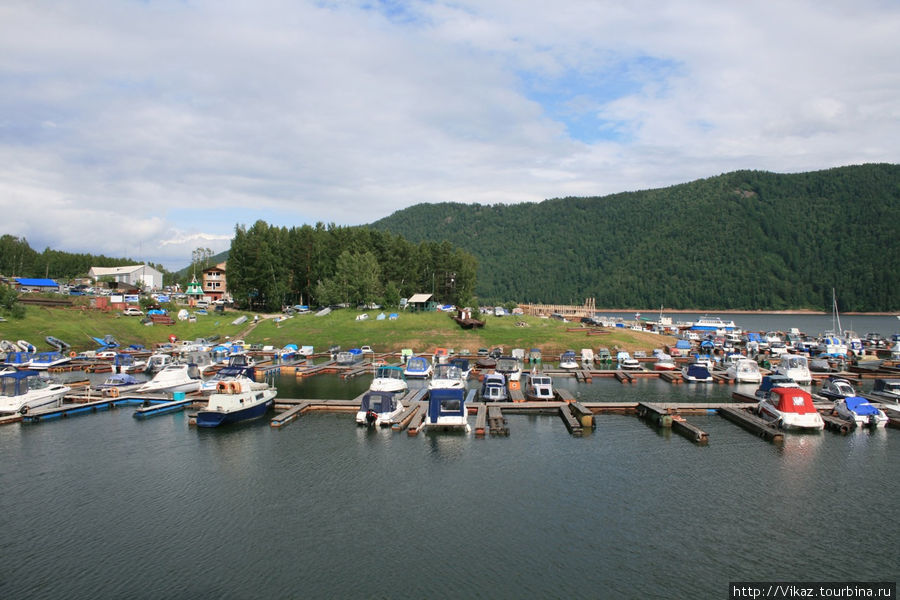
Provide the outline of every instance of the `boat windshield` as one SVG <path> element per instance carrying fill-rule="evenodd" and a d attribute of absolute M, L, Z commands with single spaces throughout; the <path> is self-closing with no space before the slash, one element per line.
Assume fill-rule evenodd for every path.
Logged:
<path fill-rule="evenodd" d="M 390 379 L 402 379 L 402 371 L 396 368 L 386 367 L 379 367 L 376 372 L 375 378 Z"/>

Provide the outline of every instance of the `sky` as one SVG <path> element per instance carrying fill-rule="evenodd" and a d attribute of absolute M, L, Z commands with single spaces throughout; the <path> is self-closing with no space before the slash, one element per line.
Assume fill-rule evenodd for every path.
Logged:
<path fill-rule="evenodd" d="M 33 248 L 93 253 L 159 263 L 174 271 L 189 264 L 194 248 L 227 249 L 235 227 L 260 220 L 287 227 L 318 223 L 363 225 L 420 202 L 512 203 L 570 196 L 595 196 L 667 186 L 745 168 L 790 173 L 872 162 L 900 163 L 900 1 L 773 1 L 443 0 L 412 2 L 365 0 L 78 0 L 5 0 L 0 11 L 0 232 L 26 238 Z"/>

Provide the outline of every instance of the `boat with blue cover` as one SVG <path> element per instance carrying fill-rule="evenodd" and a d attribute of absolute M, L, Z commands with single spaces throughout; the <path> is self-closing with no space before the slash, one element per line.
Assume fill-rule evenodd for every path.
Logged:
<path fill-rule="evenodd" d="M 364 394 L 355 418 L 357 425 L 380 426 L 390 426 L 393 419 L 403 412 L 404 407 L 400 399 L 400 395 L 394 392 L 370 390 Z"/>
<path fill-rule="evenodd" d="M 708 383 L 713 381 L 713 378 L 706 364 L 699 362 L 695 362 L 685 366 L 682 370 L 682 377 L 684 381 L 696 383 Z"/>
<path fill-rule="evenodd" d="M 860 427 L 866 426 L 873 427 L 885 427 L 889 419 L 884 412 L 868 402 L 865 398 L 858 396 L 852 396 L 837 400 L 834 407 L 835 411 L 841 418 L 855 422 Z"/>
<path fill-rule="evenodd" d="M 244 377 L 229 381 L 220 381 L 216 389 L 210 396 L 206 407 L 197 412 L 196 423 L 198 427 L 213 427 L 260 418 L 273 406 L 277 390 L 266 383 L 259 383 Z"/>
<path fill-rule="evenodd" d="M 420 356 L 414 355 L 407 358 L 404 374 L 407 378 L 426 378 L 430 376 L 432 371 L 432 365 L 428 360 Z"/>
<path fill-rule="evenodd" d="M 451 430 L 466 432 L 470 430 L 467 420 L 466 397 L 466 390 L 458 388 L 444 388 L 429 390 L 428 408 L 423 425 L 426 429 Z"/>
<path fill-rule="evenodd" d="M 479 394 L 483 402 L 504 402 L 508 400 L 508 394 L 506 386 L 506 380 L 503 374 L 494 372 L 486 374 L 482 383 Z"/>

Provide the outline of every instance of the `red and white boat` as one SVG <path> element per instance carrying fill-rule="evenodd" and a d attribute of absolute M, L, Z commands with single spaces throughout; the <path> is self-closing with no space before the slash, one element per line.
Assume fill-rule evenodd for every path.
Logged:
<path fill-rule="evenodd" d="M 814 406 L 810 393 L 802 389 L 793 387 L 777 387 L 769 390 L 765 397 L 758 404 L 758 414 L 764 419 L 784 429 L 815 430 L 820 430 L 824 428 L 824 421 Z"/>

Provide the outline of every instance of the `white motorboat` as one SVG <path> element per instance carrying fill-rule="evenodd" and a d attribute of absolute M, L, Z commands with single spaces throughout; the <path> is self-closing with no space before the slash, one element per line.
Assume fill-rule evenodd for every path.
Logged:
<path fill-rule="evenodd" d="M 797 383 L 803 385 L 809 385 L 812 381 L 812 377 L 809 369 L 807 357 L 793 354 L 782 354 L 778 364 L 774 366 L 773 373 L 784 375 L 791 378 Z"/>
<path fill-rule="evenodd" d="M 857 396 L 852 396 L 836 400 L 834 407 L 835 411 L 841 418 L 855 422 L 859 428 L 867 426 L 877 428 L 886 426 L 888 419 L 885 413 L 870 403 L 864 398 Z"/>
<path fill-rule="evenodd" d="M 0 415 L 9 415 L 19 413 L 24 414 L 30 411 L 60 406 L 64 395 L 71 390 L 68 386 L 52 382 L 40 377 L 40 373 L 35 370 L 22 370 L 18 371 L 5 371 L 0 374 Z"/>
<path fill-rule="evenodd" d="M 656 359 L 653 365 L 653 370 L 658 371 L 672 371 L 677 369 L 676 362 L 672 356 L 660 349 L 654 349 L 653 354 Z"/>
<path fill-rule="evenodd" d="M 149 381 L 135 391 L 143 393 L 157 393 L 192 392 L 200 390 L 202 383 L 200 373 L 196 365 L 190 364 L 173 364 L 165 367 L 160 371 Z"/>
<path fill-rule="evenodd" d="M 617 352 L 617 368 L 623 370 L 642 370 L 641 364 L 637 359 L 632 357 L 628 352 L 624 351 Z"/>
<path fill-rule="evenodd" d="M 386 392 L 394 393 L 407 391 L 408 386 L 402 368 L 395 366 L 379 366 L 376 370 L 373 380 L 369 388 L 370 391 Z"/>
<path fill-rule="evenodd" d="M 820 430 L 824 428 L 824 421 L 816 409 L 808 392 L 797 387 L 777 387 L 769 390 L 757 406 L 757 411 L 760 417 L 784 429 L 813 430 Z"/>
<path fill-rule="evenodd" d="M 355 420 L 358 425 L 379 426 L 390 426 L 394 418 L 404 411 L 404 407 L 400 400 L 400 396 L 396 393 L 388 391 L 376 391 L 371 389 L 363 395 L 359 409 L 356 414 Z"/>
<path fill-rule="evenodd" d="M 502 356 L 496 360 L 495 372 L 502 374 L 508 382 L 520 382 L 522 370 L 521 364 L 516 358 L 509 356 Z"/>
<path fill-rule="evenodd" d="M 428 385 L 429 389 L 445 388 L 466 389 L 466 382 L 459 367 L 448 363 L 439 363 L 434 365 L 431 378 Z"/>
<path fill-rule="evenodd" d="M 216 427 L 225 424 L 254 419 L 263 416 L 274 404 L 274 399 L 278 391 L 264 382 L 256 382 L 243 376 L 231 381 L 220 381 L 215 392 L 211 394 L 206 407 L 198 411 L 196 421 L 197 427 Z"/>
<path fill-rule="evenodd" d="M 571 350 L 568 350 L 560 355 L 559 368 L 569 370 L 573 370 L 579 368 L 575 352 Z"/>
<path fill-rule="evenodd" d="M 414 355 L 407 359 L 404 371 L 404 375 L 408 378 L 429 378 L 432 372 L 432 366 L 430 362 L 423 357 Z"/>
<path fill-rule="evenodd" d="M 825 397 L 836 401 L 842 399 L 856 396 L 857 394 L 850 381 L 842 377 L 830 376 L 822 382 L 822 386 L 819 394 Z"/>
<path fill-rule="evenodd" d="M 584 369 L 590 369 L 593 367 L 594 359 L 594 354 L 593 349 L 587 348 L 583 348 L 581 351 L 581 359 L 582 365 Z"/>
<path fill-rule="evenodd" d="M 761 383 L 762 379 L 762 375 L 758 365 L 755 360 L 743 357 L 732 360 L 726 369 L 726 377 L 739 383 Z"/>
<path fill-rule="evenodd" d="M 167 365 L 175 364 L 175 359 L 172 355 L 165 353 L 153 353 L 146 362 L 145 372 L 150 373 L 157 373 L 164 369 Z"/>
<path fill-rule="evenodd" d="M 52 367 L 72 361 L 70 357 L 58 351 L 49 351 L 47 352 L 38 352 L 34 354 L 28 364 L 30 369 L 39 370 L 46 370 Z"/>

